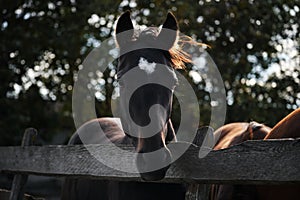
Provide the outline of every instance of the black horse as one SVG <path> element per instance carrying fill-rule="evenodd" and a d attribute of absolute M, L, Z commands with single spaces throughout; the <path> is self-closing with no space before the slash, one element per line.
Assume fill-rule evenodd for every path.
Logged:
<path fill-rule="evenodd" d="M 100 118 L 88 122 L 78 129 L 69 142 L 69 144 L 82 144 L 79 134 L 87 134 L 91 136 L 89 143 L 105 143 L 110 142 L 124 144 L 133 144 L 138 154 L 136 161 L 137 167 L 143 180 L 152 181 L 163 179 L 170 164 L 172 159 L 172 155 L 166 145 L 171 141 L 176 141 L 176 137 L 170 117 L 172 109 L 173 94 L 177 81 L 175 69 L 183 67 L 185 62 L 189 61 L 189 57 L 176 45 L 178 38 L 178 24 L 176 19 L 173 14 L 168 13 L 167 18 L 163 25 L 161 30 L 156 27 L 150 27 L 138 33 L 134 29 L 130 16 L 130 12 L 125 12 L 119 17 L 116 28 L 116 41 L 120 49 L 120 56 L 118 60 L 117 76 L 119 81 L 120 88 L 121 124 L 114 118 Z M 62 199 L 82 200 L 91 199 L 127 199 L 131 200 L 138 199 L 184 199 L 186 190 L 184 184 L 171 184 L 136 182 L 125 182 L 79 179 L 71 179 L 67 178 L 63 188 Z M 106 137 L 101 137 L 96 140 L 93 139 L 93 134 L 97 134 L 97 127 L 99 123 Z M 153 168 L 153 163 L 160 164 L 161 168 Z M 152 156 L 147 154 L 155 151 L 160 152 Z M 139 85 L 142 82 L 146 82 L 143 86 Z M 153 133 L 150 131 L 157 130 Z"/>

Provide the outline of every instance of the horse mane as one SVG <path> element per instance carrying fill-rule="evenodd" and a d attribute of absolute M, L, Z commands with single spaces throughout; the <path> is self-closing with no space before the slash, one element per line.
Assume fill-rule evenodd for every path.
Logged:
<path fill-rule="evenodd" d="M 192 45 L 201 46 L 207 48 L 205 47 L 210 47 L 210 46 L 203 43 L 200 43 L 196 41 L 192 38 L 184 35 L 185 36 L 178 36 L 178 40 L 177 41 L 174 45 L 169 51 L 170 58 L 172 63 L 172 67 L 175 69 L 185 69 L 185 64 L 188 63 L 193 63 L 192 59 L 190 54 L 186 52 L 183 48 L 185 44 Z"/>

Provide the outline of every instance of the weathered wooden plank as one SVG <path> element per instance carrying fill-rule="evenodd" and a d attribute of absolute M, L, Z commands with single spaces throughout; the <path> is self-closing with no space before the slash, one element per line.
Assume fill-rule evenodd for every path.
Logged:
<path fill-rule="evenodd" d="M 249 141 L 227 149 L 211 152 L 205 157 L 200 160 L 198 156 L 200 148 L 193 145 L 176 161 L 171 166 L 167 173 L 166 177 L 162 182 L 214 183 L 249 184 L 300 183 L 300 139 L 294 140 Z M 78 177 L 83 176 L 92 178 L 121 180 L 124 181 L 135 180 L 140 181 L 139 174 L 122 172 L 108 167 L 97 161 L 89 153 L 84 146 L 41 146 L 19 147 L 0 147 L 0 171 L 4 172 L 21 173 L 28 173 L 51 176 L 73 176 Z M 88 145 L 88 148 L 98 151 L 105 152 L 107 157 L 115 156 L 117 153 L 119 164 L 131 166 L 127 163 L 134 158 L 116 151 L 111 145 Z M 176 154 L 179 149 L 187 143 L 174 143 L 170 148 L 173 154 Z M 132 147 L 121 147 L 127 150 L 132 150 Z"/>
<path fill-rule="evenodd" d="M 219 183 L 242 184 L 259 184 L 290 183 L 299 183 L 300 179 L 300 139 L 296 140 L 282 140 L 260 141 L 248 141 L 234 147 L 222 150 L 210 152 L 204 159 L 198 159 L 197 154 L 198 148 L 197 150 L 193 149 L 188 152 L 177 161 L 175 166 L 177 170 L 169 170 L 175 173 L 171 176 L 179 177 L 181 174 L 188 178 L 197 182 L 206 183 Z M 182 168 L 185 171 L 181 171 Z"/>

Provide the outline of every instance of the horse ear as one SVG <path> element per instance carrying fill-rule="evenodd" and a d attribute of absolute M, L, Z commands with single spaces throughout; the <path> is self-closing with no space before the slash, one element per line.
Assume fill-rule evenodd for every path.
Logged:
<path fill-rule="evenodd" d="M 178 23 L 175 16 L 170 12 L 169 12 L 165 21 L 163 25 L 163 28 L 165 28 L 177 31 L 178 29 Z"/>
<path fill-rule="evenodd" d="M 169 12 L 165 21 L 162 27 L 162 29 L 158 37 L 160 43 L 164 45 L 163 48 L 166 50 L 172 48 L 177 39 L 179 27 L 178 28 L 178 23 L 175 16 L 170 12 Z"/>
<path fill-rule="evenodd" d="M 134 29 L 130 16 L 130 11 L 125 11 L 119 18 L 116 27 L 116 40 L 119 46 L 121 46 L 127 42 L 130 41 L 133 35 L 133 29 Z M 122 33 L 123 32 L 125 33 Z"/>

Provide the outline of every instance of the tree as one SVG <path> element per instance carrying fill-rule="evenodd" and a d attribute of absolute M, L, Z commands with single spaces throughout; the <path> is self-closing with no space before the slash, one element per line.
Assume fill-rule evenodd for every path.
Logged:
<path fill-rule="evenodd" d="M 300 106 L 299 83 L 300 76 L 299 57 L 299 0 L 253 1 L 255 0 L 215 1 L 208 0 L 192 1 L 153 0 L 149 1 L 77 1 L 73 0 L 53 1 L 48 2 L 27 0 L 20 2 L 4 0 L 0 6 L 1 23 L 0 92 L 0 118 L 1 144 L 17 144 L 15 137 L 20 138 L 24 128 L 29 126 L 44 127 L 44 136 L 66 128 L 71 134 L 74 129 L 71 106 L 73 84 L 84 59 L 89 52 L 112 34 L 114 22 L 122 11 L 130 9 L 134 18 L 138 24 L 153 25 L 158 25 L 162 23 L 168 10 L 172 11 L 179 21 L 181 32 L 211 46 L 207 50 L 215 62 L 222 76 L 226 88 L 228 109 L 226 122 L 256 120 L 272 126 L 285 115 Z M 102 77 L 93 77 L 103 82 L 96 107 L 104 115 L 111 116 L 110 103 L 112 91 L 116 84 L 114 80 L 114 69 L 110 68 Z M 201 125 L 209 124 L 211 107 L 209 93 L 205 81 L 195 83 L 189 72 L 192 68 L 188 65 L 186 70 L 181 71 L 189 80 L 200 99 L 201 119 Z M 174 120 L 179 122 L 180 113 L 174 111 Z M 93 91 L 98 89 L 93 85 Z"/>

